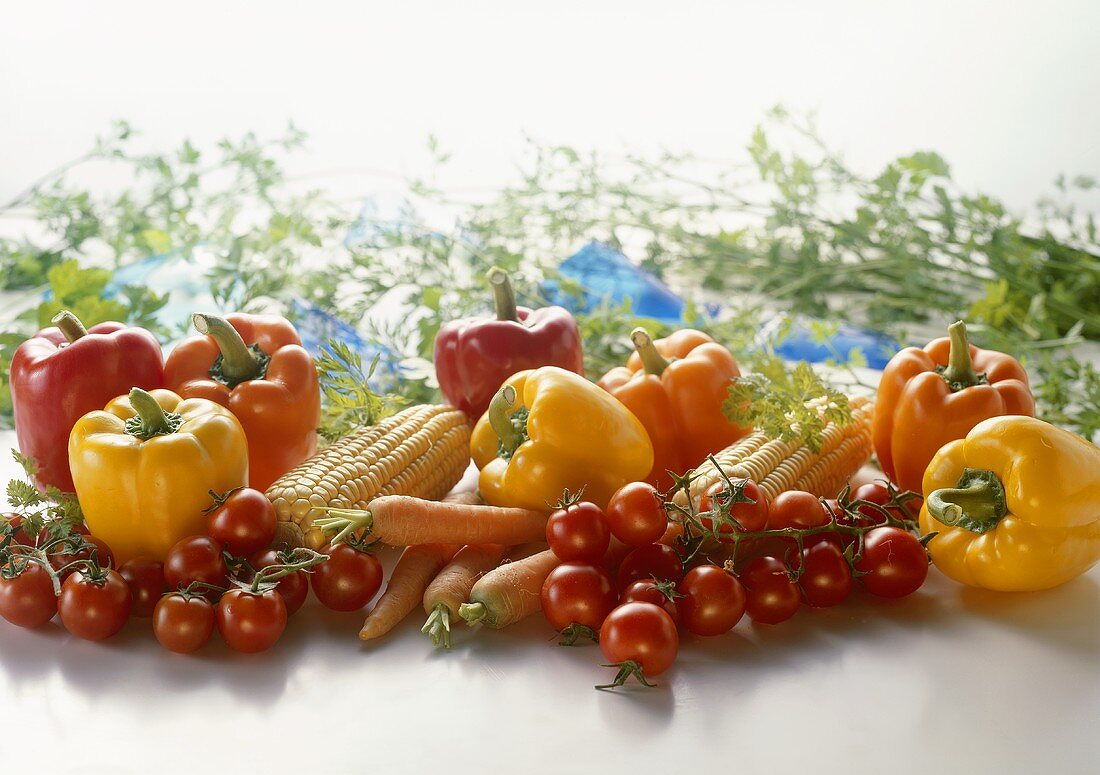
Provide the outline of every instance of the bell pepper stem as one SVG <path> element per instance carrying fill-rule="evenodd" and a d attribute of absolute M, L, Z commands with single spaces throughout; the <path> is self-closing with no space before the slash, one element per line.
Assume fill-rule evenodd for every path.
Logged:
<path fill-rule="evenodd" d="M 517 390 L 511 385 L 504 385 L 494 396 L 490 403 L 487 411 L 490 425 L 498 437 L 502 449 L 511 451 L 518 447 L 522 440 L 522 435 L 512 422 L 511 417 L 517 396 Z"/>
<path fill-rule="evenodd" d="M 192 317 L 193 324 L 199 333 L 211 336 L 215 341 L 222 356 L 221 367 L 221 374 L 228 384 L 234 385 L 261 377 L 265 366 L 263 359 L 247 346 L 238 332 L 227 320 L 219 316 L 195 312 Z"/>
<path fill-rule="evenodd" d="M 501 321 L 508 321 L 519 322 L 517 305 L 515 293 L 508 274 L 498 267 L 493 267 L 487 274 L 487 278 L 492 286 L 494 295 L 496 314 L 497 319 Z"/>
<path fill-rule="evenodd" d="M 642 361 L 646 374 L 661 375 L 671 363 L 661 355 L 654 344 L 646 328 L 638 327 L 631 332 L 631 340 Z"/>
<path fill-rule="evenodd" d="M 1008 511 L 1004 485 L 993 471 L 982 469 L 965 469 L 955 488 L 942 488 L 931 492 L 926 502 L 929 513 L 938 521 L 945 525 L 963 528 L 976 533 L 987 532 L 996 526 Z"/>
<path fill-rule="evenodd" d="M 67 342 L 71 343 L 88 334 L 87 330 L 77 316 L 66 310 L 62 310 L 53 317 L 51 322 L 59 328 L 66 338 Z"/>
<path fill-rule="evenodd" d="M 172 433 L 174 429 L 166 413 L 153 396 L 144 390 L 134 387 L 128 395 L 131 405 L 139 417 L 143 435 L 150 436 Z"/>
<path fill-rule="evenodd" d="M 974 370 L 969 348 L 969 343 L 965 323 L 960 320 L 950 325 L 948 331 L 950 342 L 949 360 L 947 366 L 942 373 L 943 378 L 951 385 L 954 390 L 959 390 L 981 383 L 983 377 Z"/>

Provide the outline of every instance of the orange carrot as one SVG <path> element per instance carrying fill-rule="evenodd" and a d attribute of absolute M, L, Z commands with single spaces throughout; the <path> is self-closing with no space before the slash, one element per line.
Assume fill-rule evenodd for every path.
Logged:
<path fill-rule="evenodd" d="M 501 565 L 484 576 L 474 584 L 469 596 L 470 602 L 462 604 L 459 609 L 459 615 L 470 624 L 480 623 L 492 628 L 499 629 L 519 621 L 540 610 L 540 594 L 545 578 L 561 562 L 552 551 L 546 550 L 523 559 Z"/>
<path fill-rule="evenodd" d="M 451 619 L 456 617 L 460 605 L 466 601 L 476 581 L 486 573 L 497 567 L 504 557 L 507 547 L 497 544 L 469 545 L 462 548 L 434 579 L 424 593 L 423 606 L 428 618 L 422 629 L 437 647 L 451 648 Z"/>
<path fill-rule="evenodd" d="M 449 493 L 441 499 L 442 502 L 463 504 L 468 505 L 485 505 L 477 491 L 471 490 L 467 491 L 462 491 Z"/>
<path fill-rule="evenodd" d="M 368 615 L 359 635 L 360 639 L 365 641 L 385 635 L 416 608 L 430 582 L 461 547 L 456 545 L 428 544 L 408 547 L 402 554 L 392 572 L 386 590 Z"/>
<path fill-rule="evenodd" d="M 492 543 L 513 545 L 544 538 L 547 514 L 524 509 L 462 503 L 429 501 L 409 496 L 382 496 L 371 501 L 366 510 L 330 510 L 331 517 L 314 520 L 313 525 L 328 533 L 337 533 L 332 542 L 340 541 L 353 532 L 363 531 L 367 538 L 395 546 L 410 546 L 433 543 L 483 544 Z"/>

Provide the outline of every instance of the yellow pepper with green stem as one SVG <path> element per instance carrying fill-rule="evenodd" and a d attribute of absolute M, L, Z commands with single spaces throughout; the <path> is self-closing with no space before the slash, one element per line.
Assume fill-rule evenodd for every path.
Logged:
<path fill-rule="evenodd" d="M 625 484 L 646 478 L 653 463 L 653 448 L 643 425 L 622 403 L 596 385 L 571 372 L 554 366 L 519 372 L 507 380 L 491 401 L 489 409 L 473 429 L 470 453 L 480 470 L 479 487 L 483 499 L 491 505 L 520 507 L 544 511 L 551 510 L 566 488 L 575 492 L 584 487 L 584 498 L 604 508 L 614 492 Z"/>
<path fill-rule="evenodd" d="M 210 490 L 220 493 L 248 485 L 247 441 L 241 425 L 229 410 L 207 399 L 184 399 L 163 388 L 149 392 L 137 388 L 111 401 L 103 411 L 91 411 L 76 422 L 69 439 L 69 462 L 79 502 L 91 533 L 107 542 L 118 565 L 140 555 L 162 561 L 173 544 L 185 536 L 206 533 L 206 517 L 202 510 L 211 504 Z"/>
<path fill-rule="evenodd" d="M 935 564 L 946 576 L 970 586 L 1002 591 L 1042 590 L 1062 584 L 1089 570 L 1100 558 L 1100 448 L 1079 436 L 1036 419 L 1022 416 L 1004 416 L 988 419 L 975 426 L 965 438 L 948 443 L 937 452 L 925 472 L 923 482 L 925 502 L 920 515 L 921 532 L 937 534 L 926 544 Z"/>

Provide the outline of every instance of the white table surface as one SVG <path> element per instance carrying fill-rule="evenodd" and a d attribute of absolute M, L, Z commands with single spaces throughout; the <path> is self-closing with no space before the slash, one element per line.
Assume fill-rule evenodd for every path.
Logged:
<path fill-rule="evenodd" d="M 56 620 L 38 631 L 23 630 L 0 621 L 0 694 L 5 698 L 3 760 L 7 772 L 22 764 L 40 771 L 86 771 L 91 761 L 111 772 L 223 772 L 238 764 L 253 772 L 495 772 L 618 773 L 690 771 L 765 772 L 1092 772 L 1100 752 L 1100 568 L 1058 589 L 1042 593 L 1007 595 L 965 589 L 932 570 L 925 586 L 912 597 L 890 603 L 859 594 L 838 608 L 800 611 L 792 621 L 768 628 L 743 620 L 730 635 L 704 640 L 685 637 L 678 661 L 653 690 L 594 691 L 593 685 L 609 678 L 597 647 L 560 648 L 540 616 L 502 632 L 458 632 L 452 653 L 436 653 L 419 631 L 419 613 L 377 645 L 362 646 L 356 637 L 361 616 L 327 612 L 311 596 L 273 651 L 252 656 L 233 653 L 216 638 L 195 656 L 166 653 L 153 638 L 148 620 L 131 620 L 121 634 L 99 645 L 70 637 Z M 12 462 L 0 461 L 3 482 L 15 473 Z M 0 434 L 0 448 L 14 444 L 11 432 Z"/>

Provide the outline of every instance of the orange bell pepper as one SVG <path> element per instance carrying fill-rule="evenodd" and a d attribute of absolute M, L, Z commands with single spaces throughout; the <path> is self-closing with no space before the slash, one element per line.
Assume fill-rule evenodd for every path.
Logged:
<path fill-rule="evenodd" d="M 1034 416 L 1034 403 L 1026 372 L 1016 359 L 1001 352 L 980 349 L 969 344 L 964 322 L 959 321 L 949 326 L 949 337 L 936 339 L 923 348 L 908 347 L 896 354 L 886 366 L 878 389 L 873 420 L 873 438 L 876 455 L 883 472 L 903 490 L 920 491 L 925 471 L 934 456 L 945 444 L 965 437 L 980 422 L 993 417 L 1011 415 Z"/>
<path fill-rule="evenodd" d="M 616 397 L 639 419 L 648 433 L 654 448 L 654 464 L 646 480 L 662 491 L 674 484 L 668 471 L 681 474 L 701 464 L 708 454 L 719 452 L 748 431 L 729 422 L 722 410 L 730 385 L 740 372 L 737 362 L 730 352 L 702 331 L 682 329 L 654 342 L 643 328 L 637 328 L 630 334 L 636 350 L 630 357 L 626 366 L 613 368 L 599 380 L 599 385 Z"/>
<path fill-rule="evenodd" d="M 317 430 L 320 420 L 320 392 L 316 367 L 292 325 L 281 316 L 233 314 L 223 318 L 196 312 L 192 321 L 201 335 L 182 341 L 172 352 L 165 363 L 165 378 L 169 388 L 184 398 L 205 398 L 228 408 L 239 420 L 248 439 L 249 487 L 264 491 L 280 476 L 313 454 L 317 448 Z"/>

